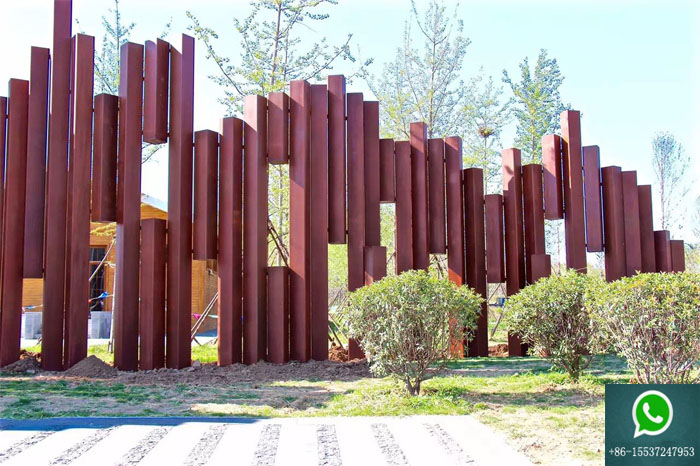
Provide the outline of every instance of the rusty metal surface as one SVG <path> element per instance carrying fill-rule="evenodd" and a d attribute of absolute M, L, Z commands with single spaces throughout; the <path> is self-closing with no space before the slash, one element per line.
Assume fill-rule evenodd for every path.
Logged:
<path fill-rule="evenodd" d="M 170 73 L 170 123 L 169 146 L 168 225 L 167 294 L 168 311 L 166 317 L 166 367 L 171 368 L 182 368 L 191 365 L 191 352 L 190 331 L 191 327 L 192 265 L 192 195 L 194 75 L 194 38 L 183 34 L 181 52 L 171 46 Z"/>
<path fill-rule="evenodd" d="M 4 216 L 2 236 L 3 240 L 3 250 L 0 266 L 2 276 L 0 306 L 2 310 L 0 314 L 0 368 L 19 359 L 22 306 L 24 222 L 25 210 L 28 122 L 29 81 L 10 78 L 9 85 L 9 95 L 4 203 Z"/>
<path fill-rule="evenodd" d="M 484 191 L 483 170 L 478 168 L 468 168 L 463 171 L 464 188 L 466 260 L 466 283 L 484 298 L 477 324 L 477 328 L 473 339 L 466 344 L 468 356 L 488 356 L 488 315 L 486 271 L 484 211 Z"/>
<path fill-rule="evenodd" d="M 585 273 L 587 269 L 586 258 L 585 220 L 584 213 L 581 133 L 580 124 L 580 112 L 572 110 L 568 110 L 561 113 L 560 117 L 562 137 L 562 149 L 564 192 L 565 216 L 566 260 L 567 267 Z"/>
<path fill-rule="evenodd" d="M 621 171 L 622 187 L 623 213 L 625 254 L 626 276 L 632 276 L 642 269 L 642 258 L 639 209 L 639 203 L 636 171 Z"/>
<path fill-rule="evenodd" d="M 535 283 L 540 279 L 550 276 L 551 272 L 551 259 L 550 255 L 546 254 L 535 254 L 529 257 L 531 264 L 530 266 L 532 271 L 531 283 Z"/>
<path fill-rule="evenodd" d="M 309 146 L 311 99 L 311 88 L 307 81 L 292 81 L 290 85 L 290 145 L 291 149 L 290 170 L 290 233 L 289 237 L 290 251 L 290 358 L 299 361 L 307 361 L 311 354 L 310 329 L 310 267 L 309 256 L 310 246 L 309 242 L 310 234 L 309 218 L 310 198 L 310 171 Z"/>
<path fill-rule="evenodd" d="M 652 202 L 652 192 L 651 185 L 638 185 L 638 192 L 639 215 L 642 263 L 642 272 L 647 273 L 656 272 L 656 267 L 654 240 Z"/>
<path fill-rule="evenodd" d="M 430 253 L 443 254 L 446 252 L 446 229 L 445 206 L 445 145 L 442 139 L 431 138 L 428 142 L 428 171 L 429 207 L 429 249 Z"/>
<path fill-rule="evenodd" d="M 230 117 L 222 120 L 222 126 L 220 144 L 219 237 L 218 261 L 217 265 L 219 298 L 217 302 L 218 310 L 217 328 L 218 332 L 218 365 L 223 366 L 242 362 L 242 198 L 243 176 L 243 121 L 237 118 Z"/>
<path fill-rule="evenodd" d="M 194 221 L 193 244 L 193 259 L 198 260 L 217 259 L 217 202 L 219 158 L 219 134 L 210 130 L 202 130 L 194 133 L 194 157 L 195 161 L 194 182 Z"/>
<path fill-rule="evenodd" d="M 395 237 L 396 251 L 396 272 L 399 273 L 413 269 L 413 255 L 412 210 L 411 167 L 411 149 L 409 141 L 395 141 L 396 201 Z M 461 169 L 460 171 L 460 181 L 461 179 Z"/>
<path fill-rule="evenodd" d="M 584 189 L 585 203 L 586 225 L 586 243 L 588 252 L 603 252 L 603 243 L 602 209 L 601 194 L 600 165 L 599 146 L 584 146 L 583 151 Z"/>
<path fill-rule="evenodd" d="M 138 325 L 140 234 L 142 129 L 143 61 L 144 49 L 142 45 L 127 43 L 121 47 L 121 68 L 119 98 L 119 133 L 116 240 L 116 268 L 118 272 L 115 279 L 114 360 L 115 367 L 124 370 L 138 370 Z"/>
<path fill-rule="evenodd" d="M 107 94 L 101 94 L 94 97 L 94 124 L 93 157 L 92 192 L 91 219 L 95 222 L 116 222 L 117 142 L 118 108 L 118 97 Z"/>
<path fill-rule="evenodd" d="M 2 241 L 3 215 L 5 176 L 5 167 L 7 119 L 7 97 L 0 97 L 0 252 L 2 247 Z"/>
<path fill-rule="evenodd" d="M 243 206 L 243 240 L 245 247 L 243 251 L 243 362 L 249 364 L 255 363 L 266 358 L 266 323 L 267 297 L 266 275 L 268 246 L 267 248 L 268 186 L 267 144 L 267 100 L 261 96 L 246 96 L 244 100 L 244 173 Z"/>
<path fill-rule="evenodd" d="M 549 220 L 564 219 L 563 192 L 562 157 L 561 137 L 557 135 L 547 135 L 542 138 L 542 154 L 544 197 L 545 218 Z"/>
<path fill-rule="evenodd" d="M 170 44 L 158 38 L 156 42 L 146 41 L 145 48 L 144 93 L 143 124 L 143 140 L 148 143 L 159 144 L 167 142 L 168 128 L 169 60 Z"/>
<path fill-rule="evenodd" d="M 411 164 L 412 204 L 413 211 L 412 216 L 413 242 L 413 268 L 427 270 L 429 265 L 428 186 L 427 159 L 427 125 L 421 122 L 410 124 Z"/>
<path fill-rule="evenodd" d="M 348 290 L 352 291 L 364 285 L 364 273 L 363 252 L 365 244 L 365 217 L 366 213 L 365 206 L 366 199 L 365 194 L 365 184 L 363 102 L 363 95 L 359 93 L 348 93 L 347 98 L 347 143 L 348 157 L 347 161 L 348 187 Z"/>
<path fill-rule="evenodd" d="M 671 267 L 673 272 L 681 272 L 685 271 L 685 257 L 684 240 L 670 240 L 671 260 Z"/>
<path fill-rule="evenodd" d="M 380 139 L 380 202 L 385 203 L 394 203 L 396 198 L 395 189 L 395 181 L 394 140 L 392 139 Z"/>
<path fill-rule="evenodd" d="M 447 137 L 445 141 L 445 172 L 446 180 L 445 187 L 446 191 L 447 227 L 447 248 L 448 278 L 454 283 L 460 286 L 466 283 L 465 255 L 464 210 L 463 184 L 462 177 L 462 142 L 460 137 Z"/>
<path fill-rule="evenodd" d="M 273 92 L 269 94 L 268 119 L 268 162 L 271 164 L 285 164 L 289 162 L 289 107 L 290 103 L 289 96 L 283 92 Z"/>
<path fill-rule="evenodd" d="M 166 220 L 150 218 L 142 220 L 141 235 L 141 262 L 140 271 L 141 275 L 139 319 L 140 350 L 139 355 L 139 370 L 149 370 L 164 367 L 165 363 L 165 297 L 166 263 Z"/>
<path fill-rule="evenodd" d="M 525 248 L 526 258 L 526 277 L 527 283 L 534 283 L 534 272 L 531 261 L 532 255 L 545 254 L 545 242 L 544 213 L 542 199 L 542 176 L 543 170 L 541 165 L 537 164 L 528 164 L 523 166 L 524 229 Z"/>
<path fill-rule="evenodd" d="M 363 127 L 364 149 L 364 181 L 365 203 L 365 244 L 369 246 L 379 246 L 381 242 L 380 207 L 380 160 L 379 137 L 379 102 L 372 101 L 363 103 Z"/>
<path fill-rule="evenodd" d="M 346 90 L 345 77 L 341 75 L 330 75 L 328 79 L 328 121 L 329 155 L 328 159 L 329 181 L 329 215 L 329 244 L 346 244 L 346 238 L 346 111 Z"/>
<path fill-rule="evenodd" d="M 289 269 L 285 266 L 277 266 L 275 267 L 268 267 L 267 272 L 268 277 L 267 286 L 268 316 L 267 336 L 268 346 L 268 361 L 272 363 L 279 364 L 289 362 Z"/>
<path fill-rule="evenodd" d="M 365 285 L 370 285 L 375 282 L 380 280 L 386 276 L 387 272 L 387 248 L 383 246 L 366 246 L 364 249 L 364 254 L 365 270 L 364 274 L 365 280 Z"/>
<path fill-rule="evenodd" d="M 605 251 L 605 276 L 607 281 L 614 281 L 626 275 L 626 261 L 624 223 L 624 210 L 621 167 L 611 166 L 601 168 L 603 201 Z"/>
<path fill-rule="evenodd" d="M 500 194 L 490 194 L 485 196 L 485 218 L 486 240 L 487 268 L 487 283 L 503 283 L 505 279 L 504 248 L 503 196 Z"/>
<path fill-rule="evenodd" d="M 50 59 L 50 53 L 48 48 L 31 47 L 30 87 L 28 113 L 27 172 L 27 191 L 25 213 L 25 230 L 23 274 L 25 278 L 43 278 L 45 185 L 46 175 L 47 140 L 48 118 L 48 102 Z"/>
<path fill-rule="evenodd" d="M 654 235 L 656 270 L 658 272 L 673 272 L 673 267 L 671 246 L 670 233 L 668 230 L 661 230 L 657 231 L 654 231 Z"/>

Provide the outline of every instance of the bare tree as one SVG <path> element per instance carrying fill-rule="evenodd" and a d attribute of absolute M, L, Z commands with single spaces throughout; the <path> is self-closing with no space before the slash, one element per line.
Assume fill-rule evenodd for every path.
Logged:
<path fill-rule="evenodd" d="M 681 143 L 670 132 L 659 132 L 654 137 L 652 144 L 652 164 L 656 179 L 656 186 L 660 199 L 660 217 L 662 229 L 670 230 L 676 227 L 681 228 L 676 219 L 680 204 L 687 195 L 690 187 L 685 176 L 690 165 L 690 158 L 686 153 Z"/>

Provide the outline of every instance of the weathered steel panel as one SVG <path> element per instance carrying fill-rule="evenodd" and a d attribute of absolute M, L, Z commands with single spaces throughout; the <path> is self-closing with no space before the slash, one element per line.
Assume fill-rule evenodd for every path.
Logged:
<path fill-rule="evenodd" d="M 545 235 L 544 222 L 542 174 L 543 173 L 542 166 L 538 164 L 527 164 L 522 167 L 523 175 L 524 221 L 524 230 L 526 261 L 526 275 L 527 283 L 534 283 L 534 276 L 531 261 L 531 256 L 539 254 L 545 254 Z"/>
<path fill-rule="evenodd" d="M 467 345 L 468 356 L 488 356 L 488 330 L 487 305 L 486 301 L 487 295 L 485 243 L 484 206 L 484 186 L 482 169 L 476 168 L 470 168 L 463 171 L 464 187 L 466 254 L 466 275 L 467 285 L 472 288 L 484 298 L 484 302 L 481 307 L 481 313 L 477 322 L 477 327 L 474 337 Z"/>
<path fill-rule="evenodd" d="M 145 61 L 143 127 L 143 140 L 148 143 L 155 144 L 166 143 L 168 134 L 168 109 L 170 44 L 158 38 L 156 42 L 146 40 L 145 47 Z"/>
<path fill-rule="evenodd" d="M 140 346 L 139 361 L 140 370 L 150 370 L 164 367 L 165 361 L 165 296 L 166 262 L 166 220 L 150 218 L 142 220 L 141 241 L 141 262 L 140 271 L 141 275 L 139 321 Z"/>
<path fill-rule="evenodd" d="M 446 243 L 445 194 L 445 145 L 443 139 L 435 139 L 433 138 L 428 141 L 428 177 L 429 199 L 429 249 L 431 253 L 444 254 L 446 251 Z"/>
<path fill-rule="evenodd" d="M 638 191 L 639 213 L 641 246 L 642 262 L 642 273 L 651 273 L 656 271 L 655 251 L 654 242 L 653 222 L 652 199 L 652 192 L 651 185 L 638 185 Z"/>
<path fill-rule="evenodd" d="M 485 196 L 485 209 L 486 243 L 487 265 L 487 283 L 503 283 L 505 280 L 504 247 L 503 198 L 502 194 L 490 194 Z"/>
<path fill-rule="evenodd" d="M 412 205 L 413 209 L 412 220 L 413 242 L 413 268 L 427 270 L 429 266 L 429 239 L 428 210 L 427 145 L 427 124 L 421 123 L 410 123 L 411 165 Z"/>
<path fill-rule="evenodd" d="M 395 148 L 396 197 L 395 243 L 396 245 L 396 274 L 413 269 L 413 261 L 412 210 L 411 167 L 411 149 L 409 141 L 395 141 Z M 460 186 L 461 184 L 461 168 L 460 170 Z M 459 216 L 463 215 L 461 210 Z"/>
<path fill-rule="evenodd" d="M 363 109 L 364 167 L 365 217 L 365 244 L 369 246 L 379 246 L 381 242 L 380 207 L 380 166 L 379 133 L 379 102 L 373 101 L 371 102 L 364 102 Z"/>
<path fill-rule="evenodd" d="M 396 195 L 395 192 L 395 178 L 394 173 L 395 169 L 394 152 L 394 139 L 380 139 L 380 202 L 385 203 L 391 203 L 395 202 Z"/>
<path fill-rule="evenodd" d="M 91 220 L 97 222 L 111 222 L 116 221 L 117 169 L 117 162 L 118 112 L 119 100 L 117 96 L 105 94 L 95 95 L 94 107 L 93 171 L 92 180 L 92 197 Z"/>
<path fill-rule="evenodd" d="M 380 280 L 386 276 L 387 270 L 387 251 L 386 247 L 380 246 L 366 246 L 364 250 L 364 254 L 365 270 L 364 274 L 365 278 L 365 285 L 370 285 L 375 282 Z"/>
<path fill-rule="evenodd" d="M 624 221 L 624 211 L 621 167 L 611 166 L 601 168 L 602 182 L 604 226 L 605 250 L 605 276 L 607 281 L 614 281 L 626 275 L 626 263 Z"/>
<path fill-rule="evenodd" d="M 289 269 L 285 266 L 277 266 L 275 267 L 268 267 L 267 295 L 268 305 L 268 325 L 267 329 L 268 351 L 268 361 L 277 364 L 281 364 L 289 361 Z"/>
<path fill-rule="evenodd" d="M 557 135 L 547 135 L 542 138 L 542 160 L 543 168 L 544 200 L 545 218 L 549 220 L 564 219 L 563 190 L 562 155 L 561 137 Z"/>
<path fill-rule="evenodd" d="M 447 226 L 447 248 L 448 278 L 454 283 L 460 286 L 466 283 L 465 255 L 464 210 L 463 184 L 462 177 L 462 142 L 460 137 L 447 137 L 445 141 L 445 155 Z"/>
<path fill-rule="evenodd" d="M 329 244 L 346 244 L 346 94 L 345 77 L 341 75 L 333 75 L 328 77 L 328 119 L 329 157 L 328 161 L 329 179 Z"/>
<path fill-rule="evenodd" d="M 219 134 L 209 129 L 195 132 L 194 155 L 195 161 L 194 184 L 194 232 L 193 259 L 200 260 L 217 259 L 217 205 L 219 149 Z"/>
<path fill-rule="evenodd" d="M 671 260 L 672 272 L 681 272 L 685 271 L 685 259 L 684 240 L 670 240 Z"/>
<path fill-rule="evenodd" d="M 600 164 L 599 146 L 584 146 L 583 151 L 584 185 L 585 199 L 586 227 L 586 240 L 588 252 L 603 252 L 603 242 L 602 208 L 601 197 Z"/>
<path fill-rule="evenodd" d="M 352 291 L 364 285 L 364 271 L 363 254 L 365 243 L 365 220 L 366 212 L 365 207 L 366 199 L 365 195 L 364 126 L 363 95 L 359 93 L 348 93 L 347 98 L 347 142 L 348 158 L 347 162 L 348 186 L 348 290 Z"/>
<path fill-rule="evenodd" d="M 531 281 L 533 283 L 537 282 L 539 279 L 544 278 L 550 276 L 551 272 L 551 259 L 550 255 L 546 254 L 533 254 L 530 258 L 532 274 Z"/>
<path fill-rule="evenodd" d="M 667 230 L 662 230 L 658 231 L 654 231 L 654 235 L 656 270 L 658 272 L 672 272 L 673 268 L 671 247 L 670 232 Z"/>
<path fill-rule="evenodd" d="M 625 250 L 626 276 L 632 276 L 642 269 L 642 259 L 639 208 L 636 171 L 621 171 L 622 184 L 623 212 L 623 218 L 625 237 Z"/>
<path fill-rule="evenodd" d="M 285 164 L 289 162 L 289 96 L 283 92 L 274 92 L 269 94 L 268 121 L 268 162 L 271 164 Z"/>
<path fill-rule="evenodd" d="M 565 219 L 566 257 L 567 267 L 583 273 L 587 272 L 586 253 L 585 224 L 583 192 L 582 148 L 581 143 L 580 112 L 572 110 L 568 110 L 561 113 L 560 118 L 561 122 L 564 190 Z"/>

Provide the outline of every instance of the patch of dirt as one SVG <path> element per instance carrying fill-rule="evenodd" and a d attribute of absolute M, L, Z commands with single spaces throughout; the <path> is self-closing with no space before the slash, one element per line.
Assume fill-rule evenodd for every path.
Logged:
<path fill-rule="evenodd" d="M 29 353 L 25 352 L 25 354 L 21 354 L 20 359 L 2 368 L 1 371 L 5 372 L 20 373 L 34 373 L 40 371 L 40 364 L 36 357 Z"/>
<path fill-rule="evenodd" d="M 107 364 L 100 359 L 93 355 L 91 355 L 76 364 L 64 372 L 65 375 L 71 377 L 100 378 L 108 378 L 115 377 L 119 374 L 117 369 Z"/>
<path fill-rule="evenodd" d="M 337 362 L 348 362 L 348 350 L 345 348 L 337 345 L 333 343 L 329 350 L 329 360 Z"/>
<path fill-rule="evenodd" d="M 506 344 L 495 344 L 497 345 L 493 345 L 488 348 L 489 356 L 496 357 L 507 357 L 508 355 L 508 345 Z"/>

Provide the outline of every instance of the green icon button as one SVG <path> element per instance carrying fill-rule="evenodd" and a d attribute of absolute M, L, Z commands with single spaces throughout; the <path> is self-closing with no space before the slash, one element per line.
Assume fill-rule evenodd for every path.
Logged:
<path fill-rule="evenodd" d="M 649 390 L 640 394 L 635 400 L 632 411 L 633 420 L 636 426 L 634 436 L 636 438 L 642 435 L 647 435 L 654 436 L 659 435 L 668 429 L 673 419 L 673 407 L 671 402 L 665 394 L 657 390 Z"/>

